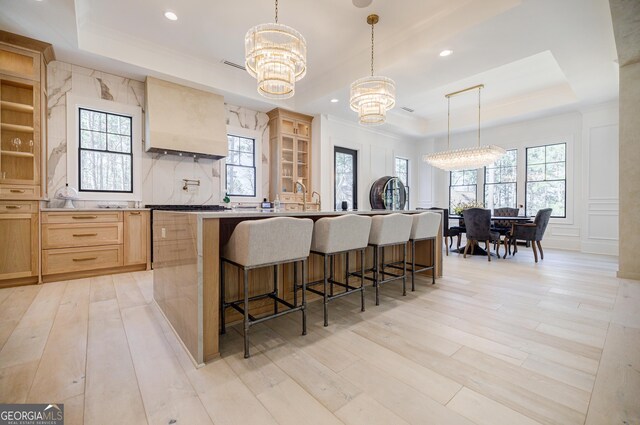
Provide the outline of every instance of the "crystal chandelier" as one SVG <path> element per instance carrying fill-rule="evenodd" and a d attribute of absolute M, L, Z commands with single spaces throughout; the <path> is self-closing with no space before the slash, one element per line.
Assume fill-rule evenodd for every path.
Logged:
<path fill-rule="evenodd" d="M 481 114 L 480 97 L 481 89 L 485 87 L 482 84 L 445 95 L 448 102 L 448 133 L 447 137 L 448 149 L 449 150 L 432 154 L 424 155 L 422 160 L 433 166 L 448 171 L 453 171 L 467 169 L 477 169 L 489 165 L 493 163 L 503 156 L 506 152 L 503 148 L 493 145 L 480 146 L 480 120 Z M 477 135 L 478 143 L 477 147 L 465 148 L 450 150 L 450 98 L 459 94 L 478 89 L 478 126 Z"/>
<path fill-rule="evenodd" d="M 392 79 L 381 76 L 374 76 L 374 26 L 379 20 L 378 15 L 372 14 L 367 17 L 367 22 L 371 27 L 371 76 L 364 77 L 357 80 L 351 84 L 350 95 L 350 108 L 354 111 L 358 112 L 360 124 L 372 126 L 385 123 L 386 112 L 395 106 L 395 94 L 396 90 L 395 83 Z"/>
<path fill-rule="evenodd" d="M 251 76 L 257 79 L 258 92 L 265 97 L 275 99 L 286 99 L 292 97 L 295 91 L 295 82 L 303 78 L 306 73 L 306 56 L 307 50 L 305 38 L 296 30 L 286 25 L 278 24 L 278 0 L 275 0 L 275 23 L 261 24 L 250 29 L 245 36 L 245 65 L 248 72 Z"/>

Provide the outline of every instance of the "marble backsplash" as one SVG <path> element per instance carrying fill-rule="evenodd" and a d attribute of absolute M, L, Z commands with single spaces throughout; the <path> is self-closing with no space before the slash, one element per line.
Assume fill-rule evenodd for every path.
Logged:
<path fill-rule="evenodd" d="M 48 65 L 48 148 L 47 185 L 50 201 L 48 207 L 60 207 L 64 201 L 52 199 L 58 189 L 65 186 L 67 179 L 67 140 L 66 94 L 70 93 L 87 98 L 103 99 L 120 103 L 144 107 L 144 82 L 118 76 L 62 62 L 56 61 Z M 195 162 L 192 158 L 145 152 L 143 142 L 138 148 L 142 153 L 142 204 L 219 204 L 224 196 L 221 180 L 222 161 L 202 158 Z M 260 135 L 257 141 L 262 147 L 261 166 L 257 168 L 262 174 L 262 194 L 268 194 L 269 180 L 269 141 L 268 116 L 264 113 L 232 105 L 225 105 L 227 126 L 230 132 L 235 128 L 254 130 Z M 183 179 L 200 180 L 200 185 L 195 192 L 183 191 Z M 94 207 L 98 202 L 92 201 L 76 201 L 78 207 Z"/>

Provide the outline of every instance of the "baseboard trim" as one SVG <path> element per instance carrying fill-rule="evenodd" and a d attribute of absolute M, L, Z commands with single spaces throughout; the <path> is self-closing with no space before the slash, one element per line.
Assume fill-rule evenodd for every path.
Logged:
<path fill-rule="evenodd" d="M 640 273 L 632 272 L 630 272 L 618 271 L 616 275 L 619 278 L 634 280 L 639 280 L 640 282 Z"/>

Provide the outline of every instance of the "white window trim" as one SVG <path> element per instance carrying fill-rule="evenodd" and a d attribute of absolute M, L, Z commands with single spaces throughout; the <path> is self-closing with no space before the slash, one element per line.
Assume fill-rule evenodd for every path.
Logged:
<path fill-rule="evenodd" d="M 79 199 L 84 200 L 115 201 L 141 201 L 142 189 L 142 151 L 143 147 L 142 136 L 142 109 L 138 106 L 130 105 L 99 99 L 86 98 L 67 93 L 66 97 L 67 111 L 67 183 L 78 191 Z M 132 120 L 132 165 L 133 193 L 79 192 L 78 169 L 79 123 L 79 108 L 90 109 L 108 113 L 130 116 Z"/>
<path fill-rule="evenodd" d="M 258 131 L 239 127 L 227 126 L 227 135 L 232 135 L 240 137 L 255 139 L 254 149 L 256 176 L 256 197 L 232 196 L 229 197 L 232 203 L 241 203 L 262 202 L 264 197 L 262 191 L 262 142 L 261 135 Z M 225 196 L 226 192 L 226 158 L 222 158 L 220 161 L 221 202 Z"/>

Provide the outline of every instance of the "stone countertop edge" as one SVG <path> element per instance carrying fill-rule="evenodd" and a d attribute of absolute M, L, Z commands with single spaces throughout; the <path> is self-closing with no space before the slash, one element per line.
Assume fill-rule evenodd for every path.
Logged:
<path fill-rule="evenodd" d="M 239 218 L 262 217 L 299 217 L 326 216 L 350 214 L 372 214 L 411 213 L 436 212 L 438 211 L 411 210 L 371 210 L 349 211 L 311 211 L 303 212 L 281 211 L 277 212 L 271 211 L 231 211 L 233 210 L 219 212 L 203 211 L 175 211 L 162 210 L 153 212 L 154 214 L 163 213 L 196 215 L 199 219 L 214 218 Z"/>
<path fill-rule="evenodd" d="M 121 211 L 149 211 L 149 208 L 41 208 L 41 212 L 100 212 Z"/>

